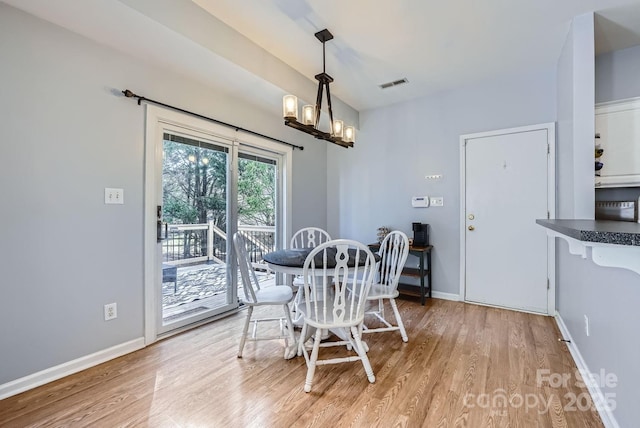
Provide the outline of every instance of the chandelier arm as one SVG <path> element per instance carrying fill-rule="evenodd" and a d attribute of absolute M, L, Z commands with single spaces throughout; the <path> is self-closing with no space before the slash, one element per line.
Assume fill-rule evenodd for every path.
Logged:
<path fill-rule="evenodd" d="M 319 81 L 316 101 L 315 108 L 315 124 L 314 126 L 317 130 L 319 126 L 320 117 L 321 113 L 321 108 L 323 96 L 323 82 Z"/>
<path fill-rule="evenodd" d="M 330 92 L 329 84 L 328 82 L 324 85 L 326 85 L 327 101 L 328 107 L 328 111 L 330 123 L 330 132 L 333 137 L 334 135 L 334 123 L 332 109 L 331 99 Z"/>

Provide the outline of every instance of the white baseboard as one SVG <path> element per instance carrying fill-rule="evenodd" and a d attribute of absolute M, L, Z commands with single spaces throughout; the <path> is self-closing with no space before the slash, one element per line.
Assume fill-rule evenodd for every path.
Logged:
<path fill-rule="evenodd" d="M 556 312 L 555 319 L 559 329 L 564 339 L 569 341 L 566 344 L 583 379 L 589 379 L 592 373 L 588 368 L 588 367 L 572 337 L 559 312 Z M 610 428 L 620 428 L 611 410 L 603 406 L 599 406 L 598 411 L 599 414 L 605 427 Z M 599 385 L 595 384 L 592 382 L 585 382 L 594 403 L 606 403 L 603 393 Z"/>
<path fill-rule="evenodd" d="M 432 291 L 432 297 L 438 299 L 448 300 L 455 301 L 459 301 L 461 300 L 459 295 L 457 294 L 442 292 L 436 291 Z"/>
<path fill-rule="evenodd" d="M 0 400 L 20 393 L 50 382 L 78 372 L 145 347 L 144 338 L 141 337 L 79 358 L 32 374 L 1 385 L 0 386 Z"/>

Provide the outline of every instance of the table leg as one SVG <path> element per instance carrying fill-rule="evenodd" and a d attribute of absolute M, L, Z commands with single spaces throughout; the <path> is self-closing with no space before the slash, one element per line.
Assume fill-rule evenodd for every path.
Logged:
<path fill-rule="evenodd" d="M 420 285 L 420 293 L 421 305 L 425 306 L 425 294 L 424 273 L 424 254 L 421 254 L 420 259 L 419 267 Z"/>
<path fill-rule="evenodd" d="M 427 252 L 428 272 L 428 282 L 429 290 L 428 297 L 431 298 L 432 296 L 432 269 L 431 256 L 431 252 Z"/>

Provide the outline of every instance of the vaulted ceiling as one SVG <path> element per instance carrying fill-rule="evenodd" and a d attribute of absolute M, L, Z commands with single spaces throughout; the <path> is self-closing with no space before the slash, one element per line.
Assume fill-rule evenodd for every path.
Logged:
<path fill-rule="evenodd" d="M 555 66 L 573 17 L 591 11 L 596 11 L 596 52 L 601 53 L 640 44 L 640 0 L 486 0 L 482 1 L 460 0 L 439 1 L 429 0 L 273 0 L 248 1 L 227 0 L 2 0 L 9 4 L 97 41 L 206 83 L 221 85 L 269 104 L 283 92 L 299 92 L 308 99 L 313 97 L 314 75 L 322 71 L 322 46 L 314 36 L 315 31 L 328 28 L 336 37 L 327 44 L 327 72 L 334 77 L 332 94 L 357 111 L 380 107 L 510 74 L 551 68 Z M 405 78 L 407 83 L 382 90 L 379 85 Z"/>

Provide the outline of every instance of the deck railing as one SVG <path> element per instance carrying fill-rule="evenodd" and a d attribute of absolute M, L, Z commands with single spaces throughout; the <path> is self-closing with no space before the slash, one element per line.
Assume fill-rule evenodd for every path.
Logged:
<path fill-rule="evenodd" d="M 168 231 L 166 239 L 162 242 L 163 261 L 174 265 L 203 262 L 226 263 L 226 245 L 227 233 L 210 222 L 203 224 L 177 225 L 168 225 Z M 237 228 L 244 236 L 248 252 L 254 265 L 261 264 L 263 254 L 275 250 L 275 226 L 254 226 L 242 225 Z"/>

